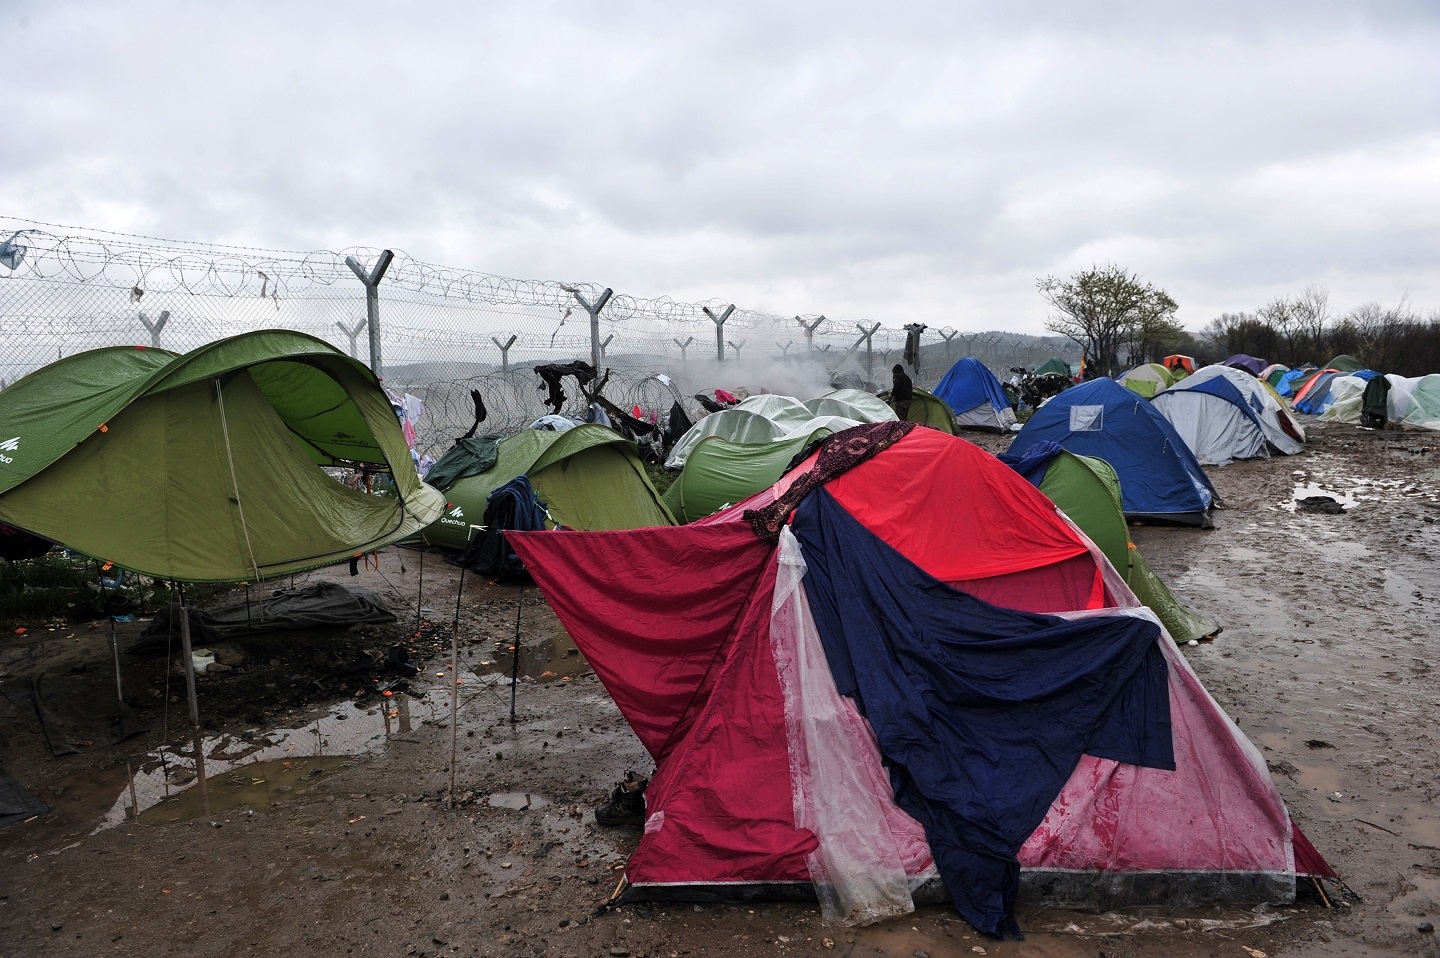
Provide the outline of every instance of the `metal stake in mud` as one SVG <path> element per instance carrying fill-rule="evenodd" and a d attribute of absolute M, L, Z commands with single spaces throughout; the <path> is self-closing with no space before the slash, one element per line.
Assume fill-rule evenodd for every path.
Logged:
<path fill-rule="evenodd" d="M 187 686 L 187 693 L 190 718 L 192 726 L 192 741 L 197 779 L 202 801 L 203 813 L 208 815 L 210 811 L 203 753 L 203 736 L 198 715 L 198 703 L 190 627 L 183 583 L 177 586 L 179 598 L 179 609 L 181 640 Z"/>
<path fill-rule="evenodd" d="M 114 662 L 116 686 L 117 690 L 117 700 L 123 704 L 124 700 L 115 616 L 113 608 L 108 600 L 113 593 L 107 594 L 105 590 L 103 571 L 97 561 L 96 565 L 97 577 L 101 584 L 101 607 L 106 611 L 109 622 L 110 640 Z"/>
<path fill-rule="evenodd" d="M 418 633 L 420 629 L 422 617 L 423 595 L 423 571 L 424 565 L 425 545 L 422 543 L 419 550 L 419 562 L 417 596 L 417 605 L 415 631 Z"/>
<path fill-rule="evenodd" d="M 466 565 L 461 563 L 451 641 L 452 645 L 451 668 L 449 677 L 450 689 L 450 753 L 448 806 L 453 809 L 455 805 L 457 753 L 458 749 L 457 729 L 458 709 L 458 647 L 460 624 L 461 599 L 466 569 Z M 473 534 L 474 526 L 470 528 Z"/>
<path fill-rule="evenodd" d="M 510 721 L 513 725 L 516 721 L 516 693 L 518 682 L 518 674 L 521 651 L 521 612 L 523 604 L 523 580 L 522 578 L 517 595 L 517 613 L 512 666 L 512 677 L 510 711 Z"/>

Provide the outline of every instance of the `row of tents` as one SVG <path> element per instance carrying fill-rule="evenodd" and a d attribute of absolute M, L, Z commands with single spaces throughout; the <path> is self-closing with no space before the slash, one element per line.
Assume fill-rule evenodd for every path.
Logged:
<path fill-rule="evenodd" d="M 1001 460 L 956 437 L 959 416 L 938 391 L 897 398 L 838 392 L 806 401 L 762 394 L 699 421 L 672 491 L 659 496 L 632 444 L 600 425 L 463 440 L 421 480 L 387 395 L 366 367 L 311 336 L 270 330 L 221 341 L 180 357 L 162 350 L 114 349 L 69 356 L 0 392 L 0 522 L 150 576 L 187 581 L 253 581 L 329 564 L 417 535 L 456 550 L 469 543 L 495 493 L 523 477 L 555 530 L 510 536 L 510 542 L 658 765 L 646 798 L 646 828 L 625 873 L 636 895 L 674 897 L 814 891 L 832 919 L 860 923 L 903 913 L 928 895 L 945 894 L 984 932 L 1012 932 L 1018 894 L 1061 905 L 1293 901 L 1297 877 L 1334 874 L 1292 821 L 1260 755 L 1205 691 L 1174 643 L 1217 633 L 1218 623 L 1187 608 L 1154 574 L 1129 537 L 1126 517 L 1172 515 L 1154 501 L 1172 493 L 1139 464 L 1158 449 L 1183 450 L 1195 472 L 1169 483 L 1203 514 L 1214 494 L 1178 429 L 1150 402 L 1108 379 L 1068 389 L 1039 410 Z M 382 495 L 337 481 L 337 468 L 389 476 Z M 1223 374 L 1183 404 L 1240 390 Z M 1092 452 L 1075 444 L 1074 436 L 1109 438 Z M 1052 417 L 1066 424 L 1058 441 L 1043 428 Z M 987 383 L 965 385 L 995 403 Z"/>
<path fill-rule="evenodd" d="M 1288 401 L 1296 412 L 1321 416 L 1322 419 L 1377 427 L 1388 424 L 1440 430 L 1440 373 L 1410 378 L 1368 370 L 1357 358 L 1342 353 L 1321 367 L 1310 365 L 1293 368 L 1241 354 L 1228 358 L 1222 366 L 1247 372 L 1272 389 L 1275 395 Z M 1153 363 L 1135 367 L 1120 376 L 1117 380 L 1139 394 L 1152 399 L 1185 381 L 1186 370 Z"/>

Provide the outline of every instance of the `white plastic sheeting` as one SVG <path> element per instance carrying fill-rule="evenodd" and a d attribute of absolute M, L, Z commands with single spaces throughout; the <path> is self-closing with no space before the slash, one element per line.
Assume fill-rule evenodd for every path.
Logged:
<path fill-rule="evenodd" d="M 1385 377 L 1390 383 L 1388 418 L 1392 421 L 1422 428 L 1440 430 L 1440 374 L 1432 374 L 1420 377 L 1410 378 L 1390 374 Z"/>
<path fill-rule="evenodd" d="M 872 731 L 851 701 L 838 693 L 802 586 L 806 565 L 797 540 L 787 526 L 782 531 L 777 554 L 777 575 L 770 626 L 777 671 L 784 694 L 796 826 L 813 832 L 818 844 L 807 860 L 825 922 L 860 926 L 914 911 L 913 890 L 937 875 L 921 825 L 892 802 L 891 785 Z"/>
<path fill-rule="evenodd" d="M 1320 420 L 1350 423 L 1358 423 L 1361 417 L 1363 397 L 1368 381 L 1353 375 L 1334 378 L 1330 386 L 1330 407 L 1320 416 Z"/>

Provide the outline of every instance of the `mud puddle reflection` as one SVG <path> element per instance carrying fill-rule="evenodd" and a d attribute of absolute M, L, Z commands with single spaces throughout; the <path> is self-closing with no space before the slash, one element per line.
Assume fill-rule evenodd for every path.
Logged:
<path fill-rule="evenodd" d="M 523 636 L 519 656 L 519 676 L 542 682 L 562 681 L 567 682 L 592 671 L 573 641 L 563 630 L 556 634 L 527 634 Z M 485 636 L 474 640 L 465 654 L 465 665 L 477 673 L 510 676 L 515 668 L 515 643 L 514 636 Z"/>
<path fill-rule="evenodd" d="M 364 703 L 340 702 L 301 726 L 205 736 L 198 761 L 192 740 L 166 745 L 103 775 L 113 789 L 118 778 L 120 791 L 92 834 L 128 821 L 149 824 L 171 823 L 243 808 L 261 811 L 298 796 L 361 757 L 382 753 L 393 740 L 405 739 L 422 725 L 447 725 L 450 714 L 449 689 L 441 686 L 416 694 L 399 694 Z M 504 683 L 500 676 L 478 676 L 461 669 L 461 722 L 465 721 L 467 700 Z"/>

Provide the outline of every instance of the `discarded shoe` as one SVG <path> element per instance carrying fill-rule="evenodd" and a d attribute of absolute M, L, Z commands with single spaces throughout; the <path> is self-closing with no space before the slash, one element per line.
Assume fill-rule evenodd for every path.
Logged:
<path fill-rule="evenodd" d="M 609 802 L 595 809 L 596 824 L 612 826 L 634 826 L 643 825 L 645 820 L 645 809 L 644 792 L 650 780 L 637 775 L 632 771 L 626 771 L 624 778 L 612 791 Z"/>

